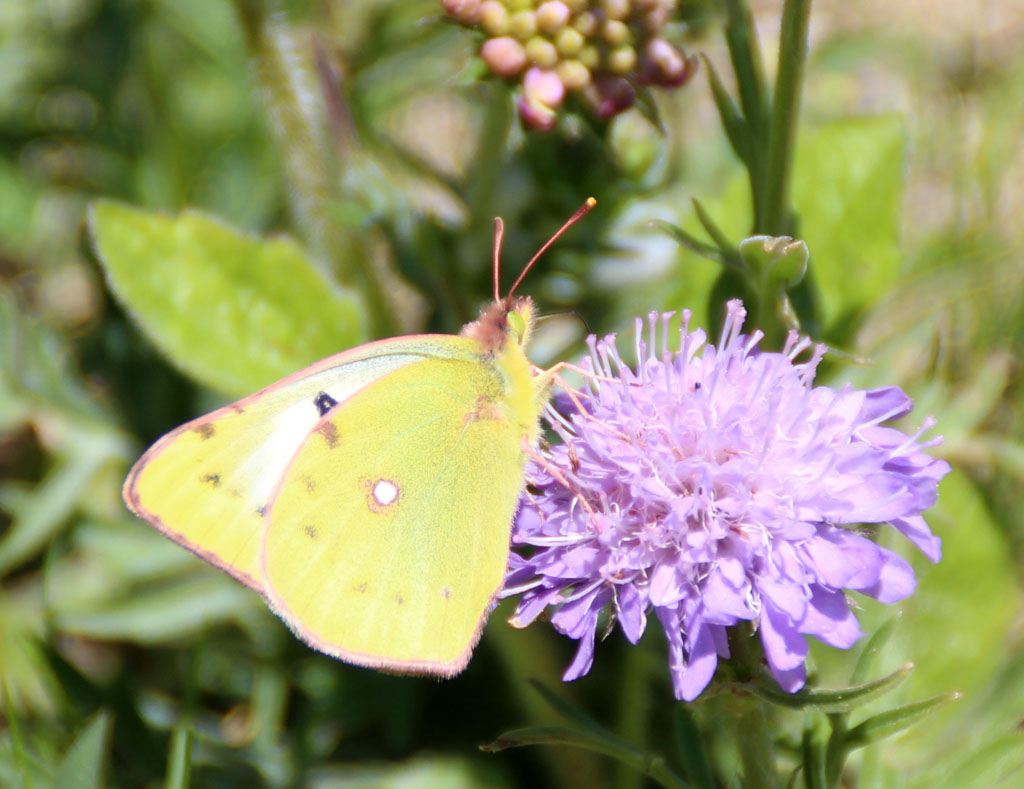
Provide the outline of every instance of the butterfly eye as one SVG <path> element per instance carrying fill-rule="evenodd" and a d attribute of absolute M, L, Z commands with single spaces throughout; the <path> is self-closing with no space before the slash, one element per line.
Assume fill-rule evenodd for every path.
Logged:
<path fill-rule="evenodd" d="M 507 315 L 507 321 L 510 328 L 515 334 L 518 343 L 522 344 L 523 342 L 526 330 L 526 322 L 522 314 L 511 310 Z"/>

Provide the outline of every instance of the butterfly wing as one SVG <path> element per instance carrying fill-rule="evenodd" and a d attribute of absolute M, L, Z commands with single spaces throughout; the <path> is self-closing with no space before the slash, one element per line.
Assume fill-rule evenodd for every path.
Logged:
<path fill-rule="evenodd" d="M 168 536 L 256 590 L 263 591 L 258 553 L 267 505 L 290 460 L 328 409 L 397 369 L 450 353 L 463 353 L 465 349 L 451 347 L 451 336 L 422 335 L 375 342 L 329 357 L 253 395 L 179 427 L 158 440 L 133 466 L 122 489 L 125 501 L 132 510 Z"/>
<path fill-rule="evenodd" d="M 500 366 L 482 359 L 478 343 L 448 336 L 449 358 L 436 358 L 403 367 L 366 386 L 326 415 L 316 426 L 290 462 L 270 503 L 262 552 L 267 598 L 298 636 L 317 649 L 351 662 L 392 671 L 453 675 L 465 666 L 505 572 L 511 523 L 522 486 L 524 423 L 535 433 L 539 405 L 510 405 L 508 376 Z M 520 376 L 529 377 L 528 364 L 522 356 Z"/>

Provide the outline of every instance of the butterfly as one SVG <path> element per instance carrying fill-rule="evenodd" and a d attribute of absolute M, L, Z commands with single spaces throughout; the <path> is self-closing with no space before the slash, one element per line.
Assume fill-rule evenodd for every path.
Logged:
<path fill-rule="evenodd" d="M 130 509 L 172 539 L 261 594 L 298 637 L 317 650 L 355 664 L 391 672 L 451 676 L 465 668 L 505 575 L 512 521 L 524 486 L 524 467 L 540 438 L 540 416 L 550 397 L 553 373 L 535 371 L 525 354 L 535 316 L 531 299 L 513 295 L 528 270 L 558 237 L 596 204 L 591 197 L 531 259 L 504 298 L 498 285 L 503 224 L 495 219 L 494 302 L 457 335 L 414 335 L 371 342 L 324 359 L 252 395 L 178 427 L 154 443 L 133 466 L 124 482 L 123 498 Z"/>

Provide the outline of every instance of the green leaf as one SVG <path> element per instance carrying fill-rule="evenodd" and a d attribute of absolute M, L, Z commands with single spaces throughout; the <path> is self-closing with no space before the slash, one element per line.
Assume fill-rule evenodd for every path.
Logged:
<path fill-rule="evenodd" d="M 150 585 L 127 596 L 110 600 L 104 605 L 85 605 L 75 608 L 70 605 L 54 612 L 55 623 L 62 631 L 99 639 L 121 639 L 143 644 L 154 644 L 191 636 L 212 625 L 227 622 L 242 622 L 262 614 L 261 599 L 245 587 L 218 573 L 207 572 L 203 567 L 200 571 L 168 583 Z"/>
<path fill-rule="evenodd" d="M 920 581 L 916 593 L 902 603 L 909 632 L 908 658 L 917 663 L 909 690 L 917 696 L 934 695 L 956 689 L 972 696 L 987 686 L 1004 661 L 1022 606 L 1012 554 L 1001 525 L 995 520 L 982 495 L 966 475 L 954 470 L 940 484 L 938 506 L 928 514 L 928 521 L 943 541 L 943 559 L 935 566 L 917 554 L 910 558 Z"/>
<path fill-rule="evenodd" d="M 13 521 L 0 542 L 0 575 L 37 553 L 64 527 L 81 497 L 89 491 L 90 484 L 103 464 L 111 457 L 111 448 L 98 443 L 94 452 L 80 454 L 57 464 L 28 497 L 10 496 L 12 504 L 16 498 L 22 499 L 17 507 L 8 508 L 15 511 Z M 0 487 L 0 499 L 7 500 L 7 491 Z"/>
<path fill-rule="evenodd" d="M 851 749 L 865 746 L 898 733 L 908 728 L 925 716 L 930 714 L 938 707 L 961 698 L 960 694 L 945 694 L 920 701 L 907 704 L 871 717 L 849 730 L 845 739 L 846 747 Z"/>
<path fill-rule="evenodd" d="M 530 680 L 530 684 L 544 699 L 551 708 L 575 724 L 591 732 L 605 733 L 605 729 L 579 708 L 537 680 Z"/>
<path fill-rule="evenodd" d="M 535 726 L 508 731 L 491 743 L 480 747 L 485 751 L 496 752 L 509 748 L 533 745 L 560 745 L 580 748 L 604 754 L 623 762 L 665 787 L 682 787 L 689 786 L 666 765 L 663 757 L 647 752 L 624 741 L 609 732 L 596 733 L 566 726 Z"/>
<path fill-rule="evenodd" d="M 933 786 L 942 789 L 960 789 L 967 786 L 982 787 L 1011 787 L 1019 784 L 1020 775 L 1024 775 L 1024 733 L 1017 732 L 989 743 L 970 756 L 955 769 L 941 777 Z"/>
<path fill-rule="evenodd" d="M 282 238 L 263 240 L 251 237 L 191 210 L 172 218 L 108 201 L 97 201 L 90 206 L 89 225 L 96 251 L 106 271 L 111 288 L 155 344 L 188 374 L 205 384 L 233 396 L 248 394 L 321 358 L 364 341 L 364 313 L 358 297 L 325 279 L 296 242 Z"/>
<path fill-rule="evenodd" d="M 680 756 L 679 761 L 687 779 L 698 789 L 713 789 L 717 786 L 712 773 L 707 751 L 702 734 L 687 704 L 675 704 L 674 725 L 675 740 Z"/>
<path fill-rule="evenodd" d="M 62 789 L 98 789 L 104 785 L 103 776 L 105 756 L 108 744 L 111 719 L 108 713 L 100 712 L 88 723 L 86 727 L 76 738 L 58 766 L 53 785 Z"/>
<path fill-rule="evenodd" d="M 792 184 L 792 202 L 799 216 L 800 234 L 810 249 L 815 283 L 820 292 L 827 327 L 843 323 L 874 305 L 897 282 L 902 270 L 902 255 L 898 244 L 904 180 L 905 137 L 902 119 L 892 116 L 844 120 L 800 131 L 800 143 L 796 152 Z"/>
<path fill-rule="evenodd" d="M 652 225 L 658 228 L 684 248 L 701 256 L 719 263 L 725 263 L 730 260 L 723 254 L 719 248 L 701 241 L 694 236 L 673 223 L 657 219 L 652 221 Z"/>
<path fill-rule="evenodd" d="M 769 677 L 738 685 L 759 697 L 784 707 L 800 709 L 812 708 L 827 713 L 849 712 L 888 692 L 904 681 L 914 668 L 912 665 L 906 665 L 886 677 L 857 686 L 832 690 L 804 689 L 792 694 L 784 692 Z"/>
<path fill-rule="evenodd" d="M 889 642 L 896 624 L 900 617 L 899 611 L 885 620 L 875 630 L 862 648 L 850 679 L 851 685 L 859 685 L 863 683 L 877 660 L 883 647 Z"/>
<path fill-rule="evenodd" d="M 750 162 L 753 156 L 754 148 L 754 139 L 750 127 L 725 87 L 707 56 L 701 55 L 704 64 L 713 98 L 724 130 L 734 151 L 739 159 L 744 162 Z"/>

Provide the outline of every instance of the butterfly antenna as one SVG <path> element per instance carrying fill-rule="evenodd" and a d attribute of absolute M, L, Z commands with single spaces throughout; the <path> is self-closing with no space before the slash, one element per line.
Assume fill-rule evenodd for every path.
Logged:
<path fill-rule="evenodd" d="M 563 234 L 596 206 L 597 202 L 595 198 L 589 197 L 579 209 L 563 224 L 528 262 L 522 270 L 520 274 L 508 291 L 507 300 L 511 297 L 533 266 L 541 257 Z"/>
<path fill-rule="evenodd" d="M 500 261 L 504 232 L 504 223 L 500 217 L 495 217 L 495 227 L 493 253 L 493 275 L 494 297 L 495 304 L 501 300 L 500 290 Z"/>

